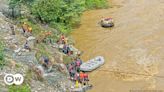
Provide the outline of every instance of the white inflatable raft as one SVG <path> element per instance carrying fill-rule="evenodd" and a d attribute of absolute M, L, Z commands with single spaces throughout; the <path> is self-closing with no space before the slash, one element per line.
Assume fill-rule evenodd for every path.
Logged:
<path fill-rule="evenodd" d="M 100 56 L 99 56 L 95 57 L 95 58 L 83 63 L 80 67 L 80 70 L 85 71 L 91 71 L 99 67 L 104 64 L 105 60 L 104 62 L 104 57 Z"/>

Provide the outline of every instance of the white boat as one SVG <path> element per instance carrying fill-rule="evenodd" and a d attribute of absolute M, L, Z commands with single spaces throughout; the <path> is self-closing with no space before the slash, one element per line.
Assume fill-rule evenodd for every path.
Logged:
<path fill-rule="evenodd" d="M 99 56 L 95 57 L 95 58 L 83 63 L 80 67 L 80 70 L 85 71 L 91 71 L 99 67 L 104 64 L 105 60 L 104 62 L 104 57 L 100 56 Z"/>

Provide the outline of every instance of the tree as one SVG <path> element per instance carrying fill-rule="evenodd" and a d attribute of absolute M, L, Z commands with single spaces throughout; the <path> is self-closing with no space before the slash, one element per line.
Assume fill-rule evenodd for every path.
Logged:
<path fill-rule="evenodd" d="M 39 0 L 33 3 L 32 13 L 34 16 L 42 21 L 46 22 L 47 23 L 52 23 L 60 27 L 61 28 L 65 29 L 70 27 L 79 22 L 80 18 L 80 16 L 85 9 L 85 2 L 80 0 L 45 0 L 47 1 L 43 0 Z"/>

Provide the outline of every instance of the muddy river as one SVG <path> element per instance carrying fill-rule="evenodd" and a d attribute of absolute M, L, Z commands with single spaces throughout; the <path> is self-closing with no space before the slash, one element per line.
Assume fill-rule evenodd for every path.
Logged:
<path fill-rule="evenodd" d="M 164 92 L 164 0 L 109 0 L 110 8 L 106 9 L 93 10 L 87 11 L 83 14 L 80 27 L 75 29 L 71 34 L 75 40 L 77 48 L 84 52 L 82 59 L 85 61 L 90 59 L 98 55 L 105 56 L 105 63 L 103 66 L 89 74 L 90 79 L 90 83 L 93 84 L 93 89 L 88 92 L 137 92 L 129 90 L 148 90 L 144 92 L 163 92 Z M 102 28 L 98 23 L 100 19 L 106 17 L 113 17 L 115 22 L 115 27 L 111 29 L 106 28 Z M 155 91 L 149 91 L 151 90 L 157 90 Z M 142 92 L 144 91 L 136 91 L 138 92 Z"/>

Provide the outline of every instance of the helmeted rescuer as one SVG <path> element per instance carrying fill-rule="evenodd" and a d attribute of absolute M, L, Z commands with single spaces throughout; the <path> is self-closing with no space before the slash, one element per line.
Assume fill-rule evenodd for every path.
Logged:
<path fill-rule="evenodd" d="M 32 27 L 28 27 L 28 32 L 32 33 Z"/>

